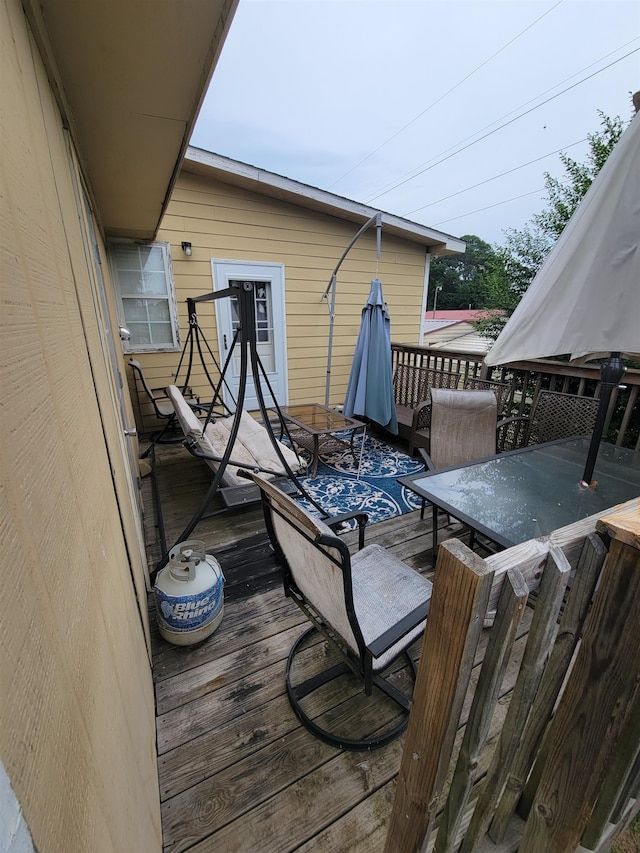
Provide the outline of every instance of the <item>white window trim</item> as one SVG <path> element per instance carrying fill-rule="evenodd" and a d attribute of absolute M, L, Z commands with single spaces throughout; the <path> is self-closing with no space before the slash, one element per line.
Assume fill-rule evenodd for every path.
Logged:
<path fill-rule="evenodd" d="M 171 262 L 170 243 L 155 241 L 142 244 L 147 247 L 158 248 L 162 250 L 167 285 L 169 309 L 173 341 L 172 345 L 165 345 L 155 346 L 148 344 L 135 345 L 128 340 L 123 340 L 123 351 L 129 353 L 162 352 L 178 352 L 181 348 L 179 324 L 176 295 Z M 117 309 L 120 326 L 126 326 L 123 303 L 117 272 L 110 253 L 109 256 L 111 275 L 117 297 Z M 135 245 L 129 241 L 112 241 L 110 245 L 126 244 Z"/>

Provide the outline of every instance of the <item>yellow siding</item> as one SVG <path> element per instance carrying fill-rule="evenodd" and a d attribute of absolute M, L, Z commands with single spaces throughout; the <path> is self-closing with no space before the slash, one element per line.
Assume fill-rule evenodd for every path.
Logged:
<path fill-rule="evenodd" d="M 128 546 L 122 529 L 132 529 L 131 507 L 117 504 L 126 462 L 112 453 L 122 428 L 111 397 L 112 379 L 103 355 L 61 120 L 34 44 L 30 40 L 19 1 L 7 0 L 0 13 L 0 72 L 2 91 L 0 173 L 2 273 L 1 283 L 0 508 L 3 602 L 0 618 L 0 755 L 37 847 L 43 853 L 159 852 L 161 840 L 156 761 L 153 690 L 144 629 L 132 575 L 142 578 L 141 557 Z"/>
<path fill-rule="evenodd" d="M 177 182 L 157 239 L 170 243 L 174 278 L 179 307 L 182 341 L 187 331 L 185 299 L 212 291 L 211 259 L 283 263 L 285 280 L 289 402 L 324 401 L 328 351 L 329 321 L 328 303 L 322 299 L 335 266 L 360 226 L 184 171 Z M 352 248 L 339 270 L 331 370 L 331 405 L 343 402 L 363 306 L 373 277 L 380 276 L 391 317 L 392 340 L 401 342 L 419 343 L 426 248 L 382 233 L 382 249 L 379 264 L 376 258 L 375 229 L 369 229 Z M 154 386 L 168 383 L 179 362 L 179 353 L 137 355 Z M 218 354 L 213 302 L 198 306 L 198 321 L 217 358 Z M 200 368 L 193 372 L 191 385 L 205 400 L 211 395 Z M 188 259 L 180 249 L 183 239 L 192 243 L 193 255 Z M 143 428 L 150 430 L 155 422 L 147 416 Z"/>

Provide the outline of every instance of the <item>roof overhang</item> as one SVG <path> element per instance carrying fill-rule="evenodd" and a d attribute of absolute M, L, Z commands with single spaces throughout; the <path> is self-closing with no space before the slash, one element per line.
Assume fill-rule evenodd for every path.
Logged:
<path fill-rule="evenodd" d="M 154 238 L 179 170 L 194 124 L 239 0 L 152 0 L 22 0 L 65 124 L 69 128 L 86 174 L 99 219 L 107 235 L 145 240 Z"/>
<path fill-rule="evenodd" d="M 197 174 L 292 204 L 349 221 L 361 226 L 380 211 L 371 207 L 220 155 L 189 146 L 182 167 L 184 171 Z M 457 238 L 403 218 L 381 211 L 383 232 L 395 235 L 427 247 L 434 257 L 465 252 L 466 243 Z"/>

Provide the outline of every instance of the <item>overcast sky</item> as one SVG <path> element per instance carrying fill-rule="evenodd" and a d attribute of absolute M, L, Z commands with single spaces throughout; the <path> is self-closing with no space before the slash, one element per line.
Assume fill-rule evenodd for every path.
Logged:
<path fill-rule="evenodd" d="M 632 114 L 630 93 L 640 89 L 640 2 L 634 0 L 411 0 L 241 0 L 191 140 L 191 144 L 413 220 L 453 235 L 474 234 L 491 243 L 504 243 L 504 228 L 520 228 L 545 206 L 544 171 L 562 177 L 559 149 L 582 162 L 588 150 L 586 135 L 600 129 L 599 111 L 628 120 Z"/>

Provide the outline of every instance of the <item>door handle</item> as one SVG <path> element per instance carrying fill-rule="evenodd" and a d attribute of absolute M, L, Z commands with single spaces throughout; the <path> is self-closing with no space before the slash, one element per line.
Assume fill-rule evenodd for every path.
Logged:
<path fill-rule="evenodd" d="M 124 435 L 128 437 L 133 437 L 137 435 L 137 431 L 136 427 L 132 427 L 134 428 L 124 428 Z"/>
<path fill-rule="evenodd" d="M 227 342 L 227 337 L 225 333 L 223 336 L 223 344 L 225 351 L 228 347 Z"/>

